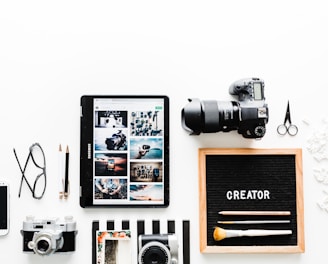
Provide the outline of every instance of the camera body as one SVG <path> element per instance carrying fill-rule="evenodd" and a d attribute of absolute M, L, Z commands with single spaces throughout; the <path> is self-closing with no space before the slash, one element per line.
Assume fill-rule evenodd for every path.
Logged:
<path fill-rule="evenodd" d="M 189 103 L 182 109 L 182 125 L 184 129 L 188 131 L 193 135 L 199 135 L 201 132 L 206 133 L 220 132 L 218 131 L 228 132 L 232 130 L 237 130 L 239 134 L 246 138 L 262 138 L 265 134 L 266 130 L 265 126 L 268 121 L 268 107 L 265 102 L 264 91 L 264 81 L 258 78 L 247 78 L 234 82 L 229 88 L 229 93 L 232 95 L 238 96 L 238 101 L 223 101 L 207 100 L 201 101 L 198 99 L 189 99 Z"/>
<path fill-rule="evenodd" d="M 65 217 L 64 221 L 57 219 L 49 219 L 37 220 L 32 217 L 27 217 L 26 221 L 23 222 L 23 228 L 21 231 L 23 238 L 23 252 L 28 253 L 34 253 L 38 254 L 42 256 L 49 255 L 53 253 L 59 253 L 70 252 L 75 251 L 75 247 L 76 245 L 75 240 L 77 232 L 76 227 L 76 223 L 72 217 Z"/>
<path fill-rule="evenodd" d="M 158 263 L 173 264 L 178 264 L 178 240 L 175 234 L 144 234 L 139 236 L 139 247 L 138 260 L 138 264 L 154 264 Z"/>
<path fill-rule="evenodd" d="M 149 146 L 151 145 L 142 145 L 142 149 L 145 150 L 149 151 L 151 147 Z"/>
<path fill-rule="evenodd" d="M 120 130 L 116 133 L 112 134 L 112 137 L 110 138 L 106 138 L 105 143 L 107 145 L 107 149 L 110 150 L 125 150 L 126 148 L 126 135 L 122 133 L 122 130 Z"/>

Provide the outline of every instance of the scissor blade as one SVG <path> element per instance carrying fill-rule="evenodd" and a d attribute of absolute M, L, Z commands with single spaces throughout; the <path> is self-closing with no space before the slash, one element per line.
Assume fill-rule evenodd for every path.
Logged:
<path fill-rule="evenodd" d="M 288 100 L 286 113 L 290 114 L 290 111 L 289 100 Z"/>

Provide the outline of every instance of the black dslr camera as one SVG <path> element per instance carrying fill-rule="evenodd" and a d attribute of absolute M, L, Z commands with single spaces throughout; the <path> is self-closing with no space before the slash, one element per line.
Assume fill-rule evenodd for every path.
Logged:
<path fill-rule="evenodd" d="M 72 217 L 65 217 L 64 221 L 57 219 L 51 219 L 35 220 L 34 217 L 27 217 L 26 221 L 23 222 L 23 228 L 21 231 L 23 238 L 23 252 L 30 253 L 35 253 L 39 255 L 44 256 L 49 255 L 53 253 L 64 253 L 75 251 L 75 239 L 77 232 L 76 227 L 76 223 Z"/>
<path fill-rule="evenodd" d="M 243 79 L 235 82 L 229 87 L 229 94 L 238 96 L 238 101 L 223 101 L 207 100 L 201 101 L 198 99 L 189 99 L 189 103 L 182 109 L 182 125 L 185 130 L 189 131 L 191 135 L 199 135 L 201 132 L 205 133 L 220 132 L 218 131 L 228 132 L 232 130 L 237 130 L 239 134 L 246 138 L 262 138 L 265 134 L 266 130 L 265 125 L 268 121 L 268 107 L 265 102 L 264 91 L 264 81 L 258 78 L 251 78 L 247 79 Z"/>
<path fill-rule="evenodd" d="M 106 138 L 105 143 L 107 145 L 107 149 L 110 150 L 125 150 L 126 148 L 126 136 L 127 135 L 123 134 L 122 130 L 118 130 L 118 132 L 113 134 L 111 138 Z"/>

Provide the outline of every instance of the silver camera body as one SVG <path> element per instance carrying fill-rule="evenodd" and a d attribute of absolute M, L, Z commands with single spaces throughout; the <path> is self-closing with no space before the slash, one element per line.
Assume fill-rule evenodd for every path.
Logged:
<path fill-rule="evenodd" d="M 139 235 L 139 243 L 138 264 L 154 264 L 158 263 L 173 264 L 178 264 L 178 240 L 176 234 L 153 234 L 149 235 Z"/>
<path fill-rule="evenodd" d="M 75 251 L 75 239 L 77 232 L 76 227 L 76 223 L 72 217 L 68 216 L 63 219 L 65 220 L 60 220 L 57 218 L 37 220 L 33 216 L 29 216 L 23 223 L 23 228 L 21 231 L 23 238 L 23 252 L 30 253 L 35 253 L 39 255 L 44 256 L 49 255 L 53 253 L 62 253 Z"/>

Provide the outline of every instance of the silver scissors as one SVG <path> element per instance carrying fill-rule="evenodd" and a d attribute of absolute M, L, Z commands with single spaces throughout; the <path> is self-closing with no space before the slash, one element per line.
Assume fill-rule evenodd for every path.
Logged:
<path fill-rule="evenodd" d="M 278 126 L 277 129 L 278 134 L 283 135 L 284 135 L 287 133 L 292 136 L 295 136 L 298 132 L 298 128 L 297 126 L 292 124 L 291 120 L 290 113 L 289 101 L 288 100 L 287 108 L 285 116 L 284 123 Z"/>

